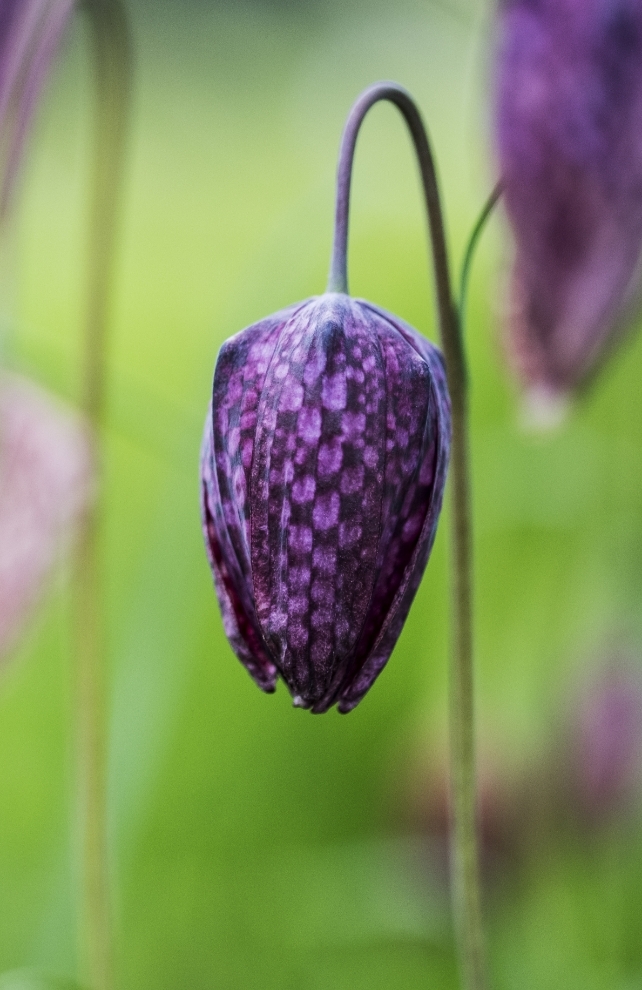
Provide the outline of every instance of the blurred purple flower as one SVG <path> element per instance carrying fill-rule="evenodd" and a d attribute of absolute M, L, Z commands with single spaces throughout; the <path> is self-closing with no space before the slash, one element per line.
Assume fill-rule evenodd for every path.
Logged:
<path fill-rule="evenodd" d="M 36 386 L 15 375 L 1 374 L 0 379 L 0 660 L 4 657 L 16 641 L 36 601 L 63 541 L 91 495 L 93 474 L 89 444 L 85 430 L 78 419 L 63 410 Z"/>
<path fill-rule="evenodd" d="M 642 0 L 501 0 L 499 14 L 499 46 L 496 76 L 496 130 L 506 206 L 516 239 L 508 348 L 524 385 L 548 393 L 565 393 L 577 388 L 595 369 L 631 315 L 638 284 L 642 233 Z"/>
<path fill-rule="evenodd" d="M 574 816 L 588 824 L 608 821 L 632 809 L 639 800 L 642 780 L 642 675 L 631 663 L 616 661 L 586 683 L 579 693 L 577 710 L 570 726 L 570 757 L 567 775 L 568 795 Z"/>
<path fill-rule="evenodd" d="M 16 175 L 27 130 L 74 4 L 74 0 L 1 0 L 0 5 L 0 156 L 1 168 L 0 191 L 0 213 L 4 212 Z"/>
<path fill-rule="evenodd" d="M 450 411 L 442 359 L 437 349 L 401 320 L 365 302 L 340 294 L 326 294 L 275 314 L 232 337 L 221 348 L 214 375 L 212 409 L 207 418 L 201 463 L 204 536 L 226 631 L 234 651 L 263 691 L 273 691 L 280 674 L 298 705 L 322 713 L 336 703 L 341 712 L 348 712 L 360 701 L 385 664 L 397 640 L 426 565 L 435 534 L 443 494 L 450 442 Z"/>
<path fill-rule="evenodd" d="M 84 427 L 35 386 L 18 377 L 0 373 L 0 660 L 15 645 L 70 527 L 90 497 L 93 474 L 89 444 Z M 14 183 L 26 134 L 73 6 L 73 0 L 1 0 L 0 5 L 0 217 L 5 211 Z"/>
<path fill-rule="evenodd" d="M 521 863 L 527 842 L 528 830 L 526 826 L 528 809 L 524 794 L 531 780 L 515 772 L 504 754 L 491 755 L 483 744 L 477 758 L 477 816 L 482 877 L 485 883 L 492 884 L 516 871 Z M 447 753 L 432 739 L 429 752 L 422 746 L 420 753 L 406 755 L 404 762 L 406 778 L 400 777 L 404 791 L 399 793 L 399 773 L 395 773 L 394 792 L 391 803 L 391 812 L 403 826 L 426 837 L 432 878 L 447 890 L 450 866 L 450 838 L 452 818 L 450 793 L 451 789 Z"/>

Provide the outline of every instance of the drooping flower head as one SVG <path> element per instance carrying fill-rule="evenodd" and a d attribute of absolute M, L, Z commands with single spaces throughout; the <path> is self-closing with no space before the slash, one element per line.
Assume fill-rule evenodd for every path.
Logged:
<path fill-rule="evenodd" d="M 501 0 L 499 11 L 499 45 L 496 75 L 496 133 L 506 206 L 516 240 L 509 347 L 524 385 L 554 393 L 570 393 L 591 374 L 627 321 L 638 285 L 642 236 L 642 0 Z"/>
<path fill-rule="evenodd" d="M 2 0 L 0 7 L 0 212 L 4 211 L 15 178 L 26 133 L 73 7 L 75 0 Z"/>
<path fill-rule="evenodd" d="M 236 654 L 262 689 L 272 692 L 280 675 L 299 706 L 321 713 L 337 703 L 340 712 L 350 711 L 361 699 L 384 666 L 396 642 L 421 579 L 435 535 L 445 480 L 450 438 L 450 411 L 441 354 L 401 319 L 343 293 L 328 293 L 271 316 L 234 336 L 223 345 L 215 369 L 211 410 L 207 418 L 201 461 L 203 523 L 205 540 L 227 635 Z"/>

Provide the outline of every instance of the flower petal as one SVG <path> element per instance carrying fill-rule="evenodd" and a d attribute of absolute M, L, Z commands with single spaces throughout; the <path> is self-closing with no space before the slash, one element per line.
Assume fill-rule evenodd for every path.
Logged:
<path fill-rule="evenodd" d="M 15 644 L 41 592 L 47 576 L 72 527 L 91 495 L 94 481 L 89 445 L 85 429 L 80 421 L 62 409 L 40 389 L 18 376 L 3 374 L 0 378 L 0 657 L 4 656 Z"/>

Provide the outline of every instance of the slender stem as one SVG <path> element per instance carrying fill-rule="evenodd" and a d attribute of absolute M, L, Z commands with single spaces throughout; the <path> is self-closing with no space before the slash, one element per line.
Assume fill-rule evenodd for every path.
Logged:
<path fill-rule="evenodd" d="M 478 242 L 487 222 L 503 192 L 503 184 L 501 179 L 496 185 L 485 203 L 471 232 L 462 264 L 460 279 L 458 312 L 460 316 L 460 329 L 463 335 L 468 285 L 474 255 Z"/>
<path fill-rule="evenodd" d="M 80 940 L 82 973 L 91 990 L 112 990 L 114 985 L 112 932 L 106 823 L 106 656 L 103 623 L 100 540 L 101 501 L 97 499 L 86 511 L 79 538 L 76 566 L 76 602 L 78 721 L 77 734 L 81 844 Z M 101 467 L 100 428 L 104 410 L 108 312 L 113 270 L 118 207 L 120 202 L 126 131 L 131 89 L 131 49 L 126 18 L 120 0 L 85 0 L 92 48 L 96 107 L 93 161 L 93 184 L 89 233 L 84 358 L 82 374 L 82 405 L 88 421 L 92 451 L 98 475 Z"/>
<path fill-rule="evenodd" d="M 452 892 L 460 945 L 461 963 L 467 987 L 482 990 L 487 986 L 482 923 L 479 869 L 479 841 L 477 823 L 474 723 L 474 693 L 472 625 L 472 536 L 471 532 L 468 410 L 465 379 L 460 377 L 459 393 L 454 388 L 449 374 L 453 427 L 451 464 L 452 533 L 454 564 L 453 587 L 454 611 L 453 646 L 450 676 L 450 733 L 452 820 L 451 831 Z"/>
<path fill-rule="evenodd" d="M 474 735 L 471 557 L 467 380 L 465 357 L 457 313 L 452 294 L 442 212 L 434 163 L 425 127 L 415 103 L 407 91 L 394 83 L 382 82 L 372 86 L 359 97 L 349 115 L 343 135 L 339 159 L 334 241 L 328 291 L 347 293 L 347 241 L 351 170 L 358 131 L 368 110 L 378 101 L 387 100 L 395 104 L 402 114 L 411 133 L 418 160 L 426 204 L 433 261 L 440 335 L 445 358 L 452 409 L 452 456 L 450 473 L 452 506 L 453 573 L 453 622 L 450 691 L 450 740 L 452 817 L 451 832 L 452 889 L 462 980 L 467 990 L 484 990 L 487 986 L 481 916 L 476 807 Z"/>
<path fill-rule="evenodd" d="M 127 17 L 121 0 L 84 0 L 91 32 L 94 65 L 96 110 L 95 119 L 93 195 L 91 206 L 88 262 L 88 291 L 86 321 L 86 348 L 83 401 L 86 412 L 96 424 L 102 419 L 105 395 L 105 366 L 106 334 L 123 172 L 131 98 L 132 72 L 132 48 Z"/>

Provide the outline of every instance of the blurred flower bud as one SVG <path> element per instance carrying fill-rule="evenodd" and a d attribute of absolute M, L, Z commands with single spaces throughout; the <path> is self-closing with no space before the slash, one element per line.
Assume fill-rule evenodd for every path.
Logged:
<path fill-rule="evenodd" d="M 631 315 L 633 298 L 638 288 L 642 224 L 642 0 L 500 0 L 499 47 L 496 76 L 496 133 L 506 206 L 516 241 L 509 322 L 509 351 L 523 384 L 541 395 L 571 392 L 592 373 Z"/>
<path fill-rule="evenodd" d="M 4 212 L 14 182 L 27 129 L 36 107 L 38 98 L 60 43 L 63 32 L 74 5 L 74 0 L 3 0 L 0 4 L 0 158 L 2 179 L 0 183 L 0 213 Z"/>
<path fill-rule="evenodd" d="M 342 713 L 355 707 L 383 668 L 396 642 L 421 579 L 435 535 L 445 481 L 450 439 L 450 409 L 441 354 L 410 326 L 370 304 L 331 292 L 278 313 L 231 337 L 221 348 L 214 375 L 212 409 L 207 419 L 201 462 L 204 535 L 227 635 L 236 654 L 262 689 L 273 692 L 280 674 L 298 705 L 320 714 L 336 703 Z"/>
<path fill-rule="evenodd" d="M 506 756 L 506 748 L 491 751 L 482 738 L 477 759 L 477 822 L 482 880 L 490 886 L 516 875 L 529 842 L 527 791 L 532 781 L 524 766 L 512 763 Z M 447 890 L 450 867 L 451 813 L 450 784 L 447 751 L 433 737 L 427 747 L 424 741 L 419 750 L 403 756 L 405 772 L 400 775 L 397 761 L 391 791 L 391 813 L 397 823 L 426 838 L 426 848 L 432 878 Z"/>
<path fill-rule="evenodd" d="M 17 376 L 2 374 L 0 378 L 0 660 L 14 644 L 34 606 L 47 576 L 70 528 L 89 498 L 92 486 L 90 451 L 85 432 L 78 420 L 62 410 L 39 389 Z"/>
<path fill-rule="evenodd" d="M 588 682 L 578 693 L 578 706 L 570 727 L 570 761 L 567 773 L 567 792 L 573 816 L 586 824 L 598 824 L 630 812 L 639 801 L 642 781 L 642 674 L 631 664 L 617 660 Z"/>

